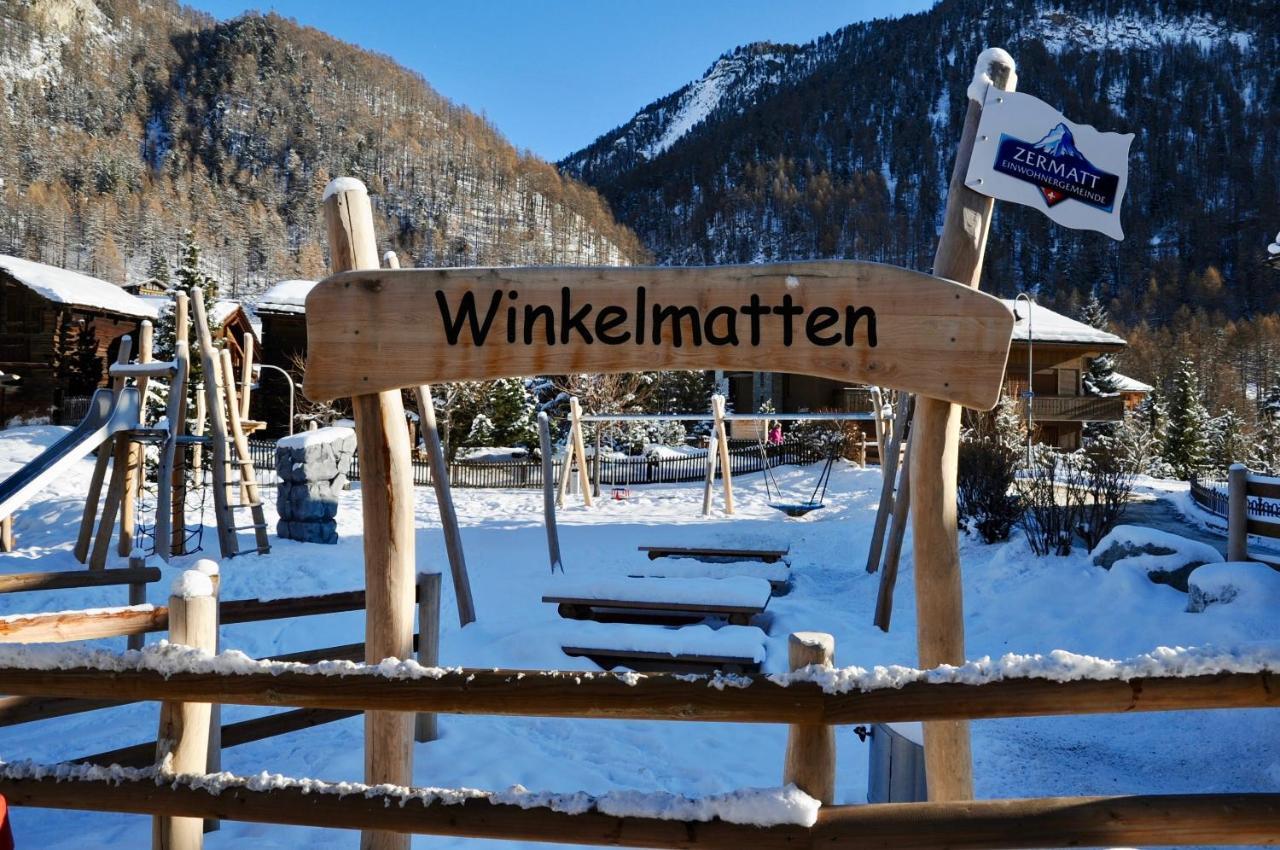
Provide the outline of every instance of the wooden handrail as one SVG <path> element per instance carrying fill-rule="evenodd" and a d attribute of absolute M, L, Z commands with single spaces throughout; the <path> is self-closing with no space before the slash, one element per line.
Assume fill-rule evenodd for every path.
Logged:
<path fill-rule="evenodd" d="M 595 811 L 568 815 L 545 807 L 523 808 L 479 798 L 449 805 L 376 792 L 341 796 L 287 787 L 262 792 L 235 785 L 213 794 L 184 777 L 158 784 L 150 778 L 95 780 L 0 778 L 0 791 L 11 805 L 206 818 L 280 824 L 525 841 L 654 848 L 710 848 L 767 850 L 891 846 L 898 850 L 922 850 L 944 846 L 964 850 L 1125 845 L 1266 844 L 1280 832 L 1280 794 L 1227 794 L 1041 798 L 1006 800 L 835 806 L 821 808 L 815 826 L 783 825 L 759 827 L 719 821 L 695 822 L 639 817 L 615 817 Z"/>
<path fill-rule="evenodd" d="M 454 670 L 435 678 L 403 679 L 386 677 L 370 671 L 331 676 L 299 672 L 219 673 L 160 672 L 151 670 L 108 671 L 95 668 L 45 670 L 0 666 L 0 680 L 9 694 L 133 700 L 203 701 L 227 704 L 388 711 L 495 715 L 730 722 L 832 724 L 969 719 L 1226 708 L 1280 707 L 1280 689 L 1271 673 L 1229 673 L 1181 678 L 1176 676 L 1060 682 L 1036 678 L 999 680 L 976 685 L 922 682 L 864 692 L 826 694 L 817 683 L 797 682 L 785 688 L 764 676 L 734 678 L 742 687 L 710 688 L 705 678 L 650 673 L 636 680 L 611 674 L 480 669 Z"/>
<path fill-rule="evenodd" d="M 162 574 L 158 568 L 136 568 L 111 569 L 98 571 L 81 570 L 9 574 L 0 576 L 0 593 L 8 593 L 60 589 L 120 585 L 158 582 Z"/>

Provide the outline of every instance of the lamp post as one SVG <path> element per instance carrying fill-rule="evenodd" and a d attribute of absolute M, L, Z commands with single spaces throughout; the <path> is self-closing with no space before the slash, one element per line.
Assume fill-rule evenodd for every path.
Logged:
<path fill-rule="evenodd" d="M 1034 373 L 1033 356 L 1032 309 L 1034 301 L 1031 295 L 1025 292 L 1021 292 L 1015 298 L 1015 318 L 1016 316 L 1016 304 L 1020 301 L 1025 300 L 1027 305 L 1027 352 L 1028 362 L 1027 369 L 1028 381 L 1023 396 L 1026 402 L 1027 440 L 1027 466 L 1029 470 L 1032 466 L 1033 444 L 1033 417 L 1032 408 L 1034 393 L 1032 386 Z"/>
<path fill-rule="evenodd" d="M 285 370 L 275 365 L 262 363 L 256 363 L 253 367 L 258 373 L 258 380 L 261 381 L 261 369 L 269 369 L 279 373 L 287 381 L 289 389 L 289 405 L 288 432 L 290 436 L 294 433 L 294 415 L 295 387 L 294 382 L 290 374 Z"/>

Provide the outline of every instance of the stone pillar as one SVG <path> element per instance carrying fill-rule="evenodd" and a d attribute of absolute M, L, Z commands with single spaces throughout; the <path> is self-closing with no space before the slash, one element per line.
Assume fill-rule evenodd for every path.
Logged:
<path fill-rule="evenodd" d="M 280 440 L 276 448 L 276 470 L 278 475 L 277 502 L 279 517 L 277 533 L 281 538 L 314 543 L 336 544 L 338 539 L 335 520 L 339 495 L 349 482 L 346 475 L 355 452 L 356 438 L 353 429 L 342 427 L 329 427 L 297 434 Z"/>

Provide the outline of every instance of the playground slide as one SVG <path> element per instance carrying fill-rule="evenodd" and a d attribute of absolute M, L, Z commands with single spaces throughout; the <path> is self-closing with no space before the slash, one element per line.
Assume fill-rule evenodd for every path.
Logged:
<path fill-rule="evenodd" d="M 76 427 L 30 462 L 0 482 L 0 517 L 8 516 L 78 460 L 95 449 L 106 439 L 119 431 L 136 427 L 139 420 L 140 405 L 137 389 L 130 387 L 122 391 L 117 402 L 112 391 L 107 389 L 97 390 L 90 401 L 88 414 Z"/>

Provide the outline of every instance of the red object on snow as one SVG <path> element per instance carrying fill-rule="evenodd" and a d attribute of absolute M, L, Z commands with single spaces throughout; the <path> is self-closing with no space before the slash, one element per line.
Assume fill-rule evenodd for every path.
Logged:
<path fill-rule="evenodd" d="M 0 850 L 14 850 L 15 846 L 10 823 L 7 804 L 3 796 L 0 794 Z"/>

